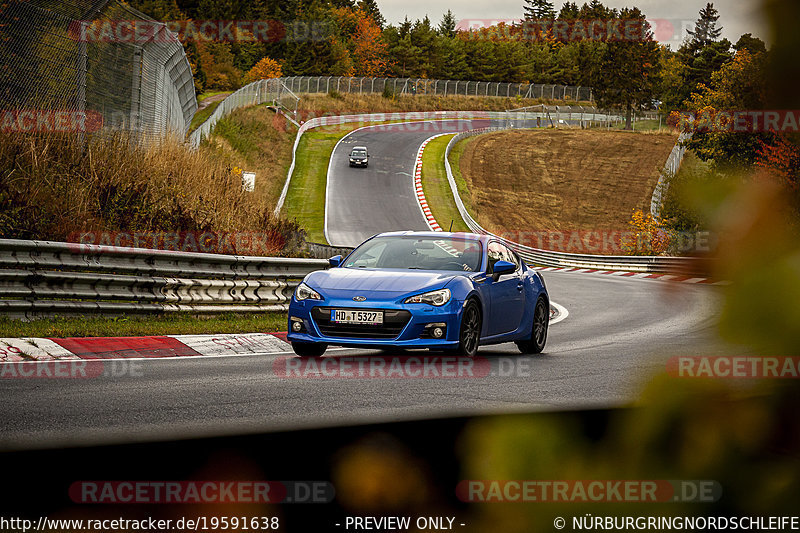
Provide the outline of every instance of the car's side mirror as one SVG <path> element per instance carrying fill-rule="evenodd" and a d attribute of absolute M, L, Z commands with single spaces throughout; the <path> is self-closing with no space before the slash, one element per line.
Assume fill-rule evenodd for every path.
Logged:
<path fill-rule="evenodd" d="M 333 268 L 339 267 L 342 264 L 343 258 L 340 254 L 330 258 L 329 261 L 330 266 Z"/>
<path fill-rule="evenodd" d="M 517 267 L 514 263 L 509 262 L 500 260 L 495 263 L 492 269 L 492 276 L 495 281 L 502 275 L 511 274 L 515 272 Z"/>

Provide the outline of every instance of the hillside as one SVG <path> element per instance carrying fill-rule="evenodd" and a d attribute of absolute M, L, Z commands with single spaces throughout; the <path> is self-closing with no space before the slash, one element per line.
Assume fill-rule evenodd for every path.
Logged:
<path fill-rule="evenodd" d="M 633 209 L 649 210 L 650 199 L 662 168 L 677 139 L 674 134 L 557 129 L 512 131 L 487 134 L 468 140 L 459 164 L 470 191 L 471 202 L 481 224 L 494 232 L 600 230 L 626 230 Z"/>

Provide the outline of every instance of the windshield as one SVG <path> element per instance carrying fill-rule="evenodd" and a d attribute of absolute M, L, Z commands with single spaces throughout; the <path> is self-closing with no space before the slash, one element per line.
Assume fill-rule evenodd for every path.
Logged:
<path fill-rule="evenodd" d="M 353 152 L 352 150 L 351 156 L 356 157 L 366 157 L 367 153 L 366 151 L 362 150 L 354 150 Z"/>
<path fill-rule="evenodd" d="M 349 268 L 409 269 L 474 272 L 480 270 L 482 254 L 482 244 L 478 241 L 465 239 L 430 237 L 402 236 L 404 237 L 379 237 L 366 242 L 350 255 L 343 266 Z"/>

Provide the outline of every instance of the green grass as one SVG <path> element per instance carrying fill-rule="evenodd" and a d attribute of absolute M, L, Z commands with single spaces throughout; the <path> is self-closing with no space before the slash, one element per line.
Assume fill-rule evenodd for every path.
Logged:
<path fill-rule="evenodd" d="M 223 102 L 218 100 L 218 102 L 214 102 L 205 108 L 199 111 L 193 116 L 188 133 L 191 133 L 204 123 L 213 113 L 218 106 Z"/>
<path fill-rule="evenodd" d="M 325 194 L 328 166 L 334 147 L 339 140 L 355 129 L 364 126 L 364 124 L 352 124 L 343 131 L 329 132 L 310 130 L 303 135 L 297 150 L 296 164 L 283 210 L 285 214 L 296 221 L 307 233 L 306 239 L 311 242 L 328 244 L 324 236 Z M 448 196 L 450 195 L 443 164 L 441 170 Z M 447 227 L 451 218 L 455 218 L 458 223 L 460 216 L 456 218 L 444 212 L 442 220 L 448 219 Z M 380 121 L 369 125 L 387 124 L 398 121 Z M 459 214 L 451 197 L 452 213 Z M 460 191 L 466 191 L 466 185 L 458 187 Z M 438 160 L 443 161 L 443 148 Z M 465 205 L 469 205 L 468 193 Z"/>
<path fill-rule="evenodd" d="M 459 162 L 462 155 L 468 143 L 477 137 L 469 137 L 456 143 L 453 148 L 450 154 L 449 159 L 458 191 L 464 205 L 469 214 L 477 221 L 477 216 L 475 211 L 472 206 L 470 193 L 466 182 L 461 174 Z"/>
<path fill-rule="evenodd" d="M 261 333 L 267 333 L 286 330 L 287 314 L 275 312 L 273 313 L 228 314 L 211 317 L 195 317 L 184 315 L 169 315 L 157 317 L 137 316 L 113 318 L 101 317 L 61 317 L 50 319 L 39 319 L 27 322 L 5 318 L 0 319 L 0 337 L 52 337 L 56 338 L 71 337 L 144 336 L 188 334 Z"/>
<path fill-rule="evenodd" d="M 423 154 L 422 184 L 425 195 L 434 217 L 444 231 L 448 231 L 452 220 L 452 230 L 456 232 L 466 232 L 470 230 L 463 221 L 459 213 L 448 182 L 444 162 L 444 156 L 447 145 L 454 135 L 446 135 L 433 140 L 427 145 Z"/>
<path fill-rule="evenodd" d="M 311 130 L 302 136 L 296 155 L 296 164 L 284 206 L 284 213 L 297 220 L 297 222 L 307 233 L 306 239 L 311 242 L 327 244 L 324 234 L 325 200 L 328 164 L 334 148 L 337 142 L 350 132 L 346 131 L 331 133 L 315 131 Z"/>
<path fill-rule="evenodd" d="M 232 91 L 210 91 L 197 96 L 197 99 L 198 103 L 199 103 L 210 97 L 218 95 L 223 94 L 227 95 L 232 94 Z"/>

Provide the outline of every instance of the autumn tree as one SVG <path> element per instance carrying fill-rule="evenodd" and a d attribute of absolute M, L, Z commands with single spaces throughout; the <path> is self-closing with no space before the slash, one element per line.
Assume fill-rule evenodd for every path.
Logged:
<path fill-rule="evenodd" d="M 244 78 L 244 83 L 250 83 L 256 81 L 265 79 L 278 78 L 282 76 L 282 70 L 280 64 L 276 61 L 268 57 L 265 57 L 257 62 L 246 74 Z"/>
<path fill-rule="evenodd" d="M 352 38 L 353 46 L 352 56 L 354 60 L 355 75 L 366 77 L 374 77 L 381 76 L 387 71 L 387 45 L 384 40 L 381 29 L 372 16 L 363 10 L 359 9 L 355 12 L 357 20 L 355 31 Z"/>
<path fill-rule="evenodd" d="M 800 147 L 782 134 L 776 134 L 771 143 L 759 141 L 760 146 L 757 152 L 755 164 L 758 168 L 764 169 L 778 179 L 780 183 L 797 193 L 800 186 Z"/>
<path fill-rule="evenodd" d="M 726 39 L 719 39 L 722 29 L 718 24 L 719 14 L 710 2 L 700 12 L 694 30 L 688 31 L 688 36 L 677 52 L 677 56 L 680 62 L 680 83 L 674 86 L 664 94 L 665 109 L 669 110 L 682 109 L 693 92 L 697 91 L 700 85 L 709 85 L 712 73 L 717 71 L 733 57 L 730 50 L 732 44 Z"/>
<path fill-rule="evenodd" d="M 703 161 L 708 161 L 714 167 L 722 171 L 730 169 L 751 169 L 757 159 L 763 143 L 773 145 L 774 135 L 768 132 L 739 132 L 727 127 L 727 118 L 717 113 L 764 109 L 767 101 L 765 84 L 767 63 L 765 54 L 750 54 L 746 49 L 737 53 L 733 61 L 725 65 L 712 75 L 709 84 L 700 86 L 698 92 L 693 94 L 688 107 L 698 118 L 700 127 L 694 134 L 689 145 Z"/>

